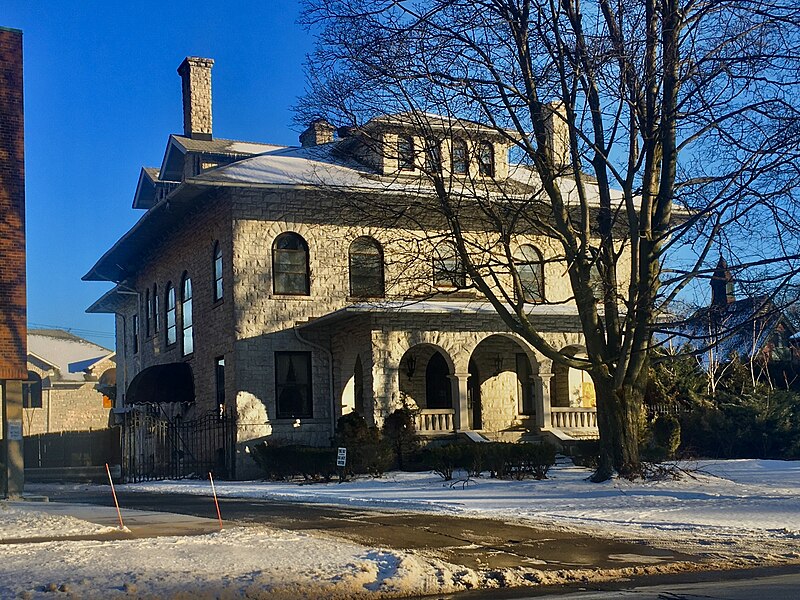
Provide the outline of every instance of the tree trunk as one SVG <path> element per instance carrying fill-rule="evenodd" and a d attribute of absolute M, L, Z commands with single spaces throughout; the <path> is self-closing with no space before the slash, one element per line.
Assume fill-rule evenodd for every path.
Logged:
<path fill-rule="evenodd" d="M 623 477 L 631 479 L 641 475 L 639 445 L 644 389 L 640 382 L 627 382 L 615 389 L 613 377 L 592 374 L 596 391 L 598 427 L 600 435 L 600 458 L 598 467 L 591 479 L 594 483 L 608 480 L 616 473 Z"/>

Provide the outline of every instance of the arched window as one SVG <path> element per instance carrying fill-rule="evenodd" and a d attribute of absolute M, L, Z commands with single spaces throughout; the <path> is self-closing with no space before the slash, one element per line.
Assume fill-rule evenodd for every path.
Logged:
<path fill-rule="evenodd" d="M 490 177 L 495 177 L 495 164 L 494 147 L 492 143 L 487 141 L 482 141 L 479 143 L 478 154 L 478 160 L 479 172 L 481 176 Z"/>
<path fill-rule="evenodd" d="M 413 137 L 400 135 L 397 140 L 398 166 L 400 170 L 409 171 L 413 171 L 415 167 L 415 155 Z"/>
<path fill-rule="evenodd" d="M 439 244 L 434 250 L 433 271 L 433 282 L 435 287 L 451 287 L 462 288 L 466 286 L 466 276 L 463 264 L 455 246 L 452 242 L 444 241 Z"/>
<path fill-rule="evenodd" d="M 384 297 L 384 275 L 383 254 L 379 243 L 371 237 L 359 237 L 351 243 L 349 250 L 349 261 L 350 295 L 356 297 Z"/>
<path fill-rule="evenodd" d="M 181 295 L 182 310 L 181 314 L 182 330 L 182 340 L 183 356 L 188 355 L 193 353 L 193 324 L 192 301 L 192 287 L 191 280 L 187 273 L 184 273 L 182 280 Z"/>
<path fill-rule="evenodd" d="M 153 287 L 153 319 L 154 317 L 153 326 L 153 332 L 158 333 L 160 326 L 160 304 L 158 292 L 158 286 L 154 282 Z"/>
<path fill-rule="evenodd" d="M 165 320 L 166 334 L 165 338 L 167 346 L 170 346 L 175 344 L 177 340 L 176 317 L 176 301 L 175 290 L 171 282 L 168 281 L 165 292 Z"/>
<path fill-rule="evenodd" d="M 541 253 L 534 246 L 525 244 L 521 246 L 515 255 L 516 268 L 519 276 L 523 292 L 523 301 L 532 303 L 544 301 L 544 265 Z"/>
<path fill-rule="evenodd" d="M 222 250 L 219 241 L 215 241 L 213 248 L 213 271 L 214 281 L 213 300 L 216 302 L 222 300 L 223 296 L 223 267 Z"/>
<path fill-rule="evenodd" d="M 462 175 L 467 174 L 467 166 L 468 162 L 467 157 L 467 144 L 463 139 L 457 138 L 452 141 L 452 152 L 451 156 L 452 170 L 453 173 Z"/>
<path fill-rule="evenodd" d="M 149 337 L 151 333 L 151 327 L 153 310 L 152 299 L 148 288 L 145 295 L 146 296 L 145 303 L 145 337 Z"/>
<path fill-rule="evenodd" d="M 33 371 L 27 371 L 27 380 L 22 383 L 22 398 L 23 408 L 42 408 L 42 381 L 40 376 Z"/>
<path fill-rule="evenodd" d="M 280 234 L 275 240 L 272 247 L 273 277 L 273 289 L 275 294 L 296 295 L 310 295 L 309 258 L 308 247 L 304 239 L 298 234 L 291 232 Z"/>

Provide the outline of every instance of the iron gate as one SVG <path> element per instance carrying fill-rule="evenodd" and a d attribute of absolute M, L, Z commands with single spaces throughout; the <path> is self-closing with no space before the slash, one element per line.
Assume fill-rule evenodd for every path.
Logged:
<path fill-rule="evenodd" d="M 235 452 L 235 420 L 226 412 L 222 413 L 212 412 L 193 420 L 183 420 L 179 418 L 169 418 L 159 405 L 136 405 L 124 414 L 122 426 L 122 477 L 125 482 L 136 482 L 163 479 L 176 479 L 196 477 L 206 477 L 210 471 L 219 479 L 230 479 L 234 478 Z"/>

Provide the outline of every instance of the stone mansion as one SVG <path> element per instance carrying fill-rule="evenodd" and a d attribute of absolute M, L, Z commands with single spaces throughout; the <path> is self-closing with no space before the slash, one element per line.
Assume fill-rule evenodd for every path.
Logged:
<path fill-rule="evenodd" d="M 156 402 L 171 405 L 170 412 L 188 418 L 222 410 L 236 416 L 237 476 L 246 476 L 251 468 L 245 450 L 247 443 L 267 439 L 315 445 L 329 445 L 338 417 L 355 410 L 378 426 L 385 415 L 404 404 L 416 409 L 417 431 L 424 436 L 466 435 L 472 438 L 511 439 L 544 434 L 564 438 L 595 433 L 594 392 L 587 375 L 557 367 L 508 330 L 495 311 L 466 281 L 453 245 L 434 234 L 438 224 L 416 228 L 373 214 L 360 220 L 352 198 L 396 198 L 398 202 L 424 201 L 433 191 L 422 172 L 431 164 L 449 171 L 451 180 L 483 181 L 523 195 L 533 193 L 532 171 L 509 163 L 510 142 L 490 127 L 438 118 L 426 119 L 433 131 L 422 134 L 406 114 L 375 118 L 358 130 L 336 129 L 321 119 L 309 125 L 296 148 L 220 139 L 211 134 L 211 59 L 187 57 L 178 69 L 183 85 L 184 135 L 170 135 L 160 168 L 142 168 L 132 206 L 144 212 L 139 221 L 100 258 L 83 279 L 112 282 L 115 286 L 87 310 L 116 314 L 117 411 L 134 404 Z M 532 235 L 516 240 L 530 318 L 557 347 L 581 353 L 580 326 L 563 264 L 546 258 L 555 255 L 549 240 Z M 434 152 L 420 150 L 432 133 L 439 141 Z"/>

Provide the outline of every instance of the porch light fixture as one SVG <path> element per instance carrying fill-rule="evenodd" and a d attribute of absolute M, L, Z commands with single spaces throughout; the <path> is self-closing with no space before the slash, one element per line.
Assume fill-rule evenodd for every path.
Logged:
<path fill-rule="evenodd" d="M 406 374 L 409 380 L 411 380 L 416 370 L 416 366 L 417 360 L 414 355 L 409 355 L 407 359 L 406 366 Z"/>
<path fill-rule="evenodd" d="M 494 362 L 495 370 L 495 376 L 499 375 L 502 372 L 503 368 L 503 359 L 502 355 L 498 353 L 495 358 Z"/>

